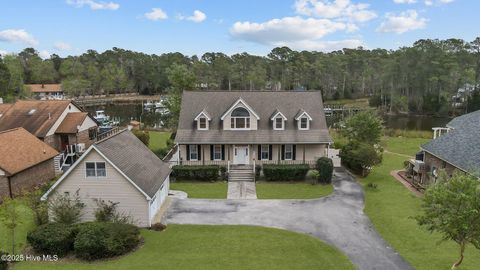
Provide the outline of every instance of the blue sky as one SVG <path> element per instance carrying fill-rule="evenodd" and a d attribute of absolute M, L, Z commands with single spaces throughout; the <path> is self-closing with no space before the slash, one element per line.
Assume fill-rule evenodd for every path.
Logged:
<path fill-rule="evenodd" d="M 20 0 L 14 1 L 0 0 L 2 8 L 0 19 L 0 53 L 17 52 L 26 47 L 35 47 L 45 57 L 54 52 L 63 56 L 81 54 L 90 48 L 100 52 L 113 47 L 158 54 L 178 51 L 187 55 L 200 54 L 210 51 L 219 51 L 229 54 L 244 52 L 261 55 L 267 54 L 273 47 L 285 45 L 298 50 L 310 50 L 329 51 L 345 47 L 385 48 L 390 49 L 411 45 L 415 41 L 422 38 L 460 38 L 471 41 L 478 35 L 480 1 L 476 0 L 287 0 L 141 0 L 136 1 L 116 0 Z"/>

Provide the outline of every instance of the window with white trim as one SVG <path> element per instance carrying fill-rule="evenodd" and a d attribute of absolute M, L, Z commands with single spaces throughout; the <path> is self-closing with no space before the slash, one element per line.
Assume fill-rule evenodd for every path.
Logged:
<path fill-rule="evenodd" d="M 232 111 L 231 116 L 231 129 L 250 129 L 250 113 L 244 108 L 239 107 Z"/>
<path fill-rule="evenodd" d="M 284 130 L 284 122 L 285 122 L 283 118 L 281 117 L 276 117 L 274 122 L 274 130 Z"/>
<path fill-rule="evenodd" d="M 190 145 L 189 148 L 189 159 L 193 161 L 199 160 L 198 159 L 198 149 L 197 145 Z"/>
<path fill-rule="evenodd" d="M 284 159 L 287 160 L 292 160 L 293 158 L 293 145 L 289 144 L 287 144 L 286 146 L 285 144 L 284 151 Z"/>
<path fill-rule="evenodd" d="M 221 145 L 214 145 L 213 149 L 214 151 L 213 156 L 215 161 L 216 160 L 221 160 L 222 158 L 222 149 Z"/>
<path fill-rule="evenodd" d="M 206 117 L 200 117 L 198 120 L 198 130 L 208 130 L 208 122 Z"/>
<path fill-rule="evenodd" d="M 85 162 L 86 173 L 86 177 L 106 177 L 106 166 L 105 162 Z"/>
<path fill-rule="evenodd" d="M 269 160 L 269 145 L 261 145 L 261 160 Z"/>
<path fill-rule="evenodd" d="M 304 116 L 299 119 L 299 129 L 302 130 L 308 130 L 309 128 L 309 121 L 308 117 Z"/>

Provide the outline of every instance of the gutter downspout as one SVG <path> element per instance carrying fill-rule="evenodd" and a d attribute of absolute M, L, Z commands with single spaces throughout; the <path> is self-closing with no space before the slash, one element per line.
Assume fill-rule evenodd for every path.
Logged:
<path fill-rule="evenodd" d="M 7 176 L 7 179 L 9 191 L 9 195 L 12 200 L 13 198 L 13 194 L 11 184 L 11 177 L 9 176 Z"/>

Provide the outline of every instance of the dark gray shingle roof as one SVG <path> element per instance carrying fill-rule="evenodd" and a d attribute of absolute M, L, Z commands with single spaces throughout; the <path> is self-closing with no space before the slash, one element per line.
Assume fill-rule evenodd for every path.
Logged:
<path fill-rule="evenodd" d="M 96 142 L 96 147 L 142 190 L 151 197 L 153 197 L 167 177 L 171 171 L 168 164 L 162 161 L 137 138 L 134 134 L 127 130 L 125 130 L 115 135 L 97 143 Z"/>
<path fill-rule="evenodd" d="M 191 143 L 306 143 L 327 143 L 332 142 L 326 123 L 320 91 L 306 91 L 300 92 L 286 91 L 186 91 L 183 94 L 179 124 L 175 141 L 180 144 Z M 221 117 L 240 97 L 259 115 L 258 130 L 242 131 L 223 130 Z M 212 119 L 208 131 L 197 131 L 194 119 L 202 110 L 208 111 Z M 310 130 L 297 130 L 297 123 L 294 119 L 299 110 L 305 110 L 313 119 L 310 125 Z M 273 125 L 270 119 L 272 115 L 277 109 L 288 118 L 284 130 L 273 130 Z"/>
<path fill-rule="evenodd" d="M 480 122 L 480 111 L 476 111 L 453 119 L 447 126 L 454 128 L 447 133 L 437 138 L 422 146 L 422 149 L 434 155 L 464 171 L 475 172 L 480 169 L 480 128 L 478 125 Z"/>

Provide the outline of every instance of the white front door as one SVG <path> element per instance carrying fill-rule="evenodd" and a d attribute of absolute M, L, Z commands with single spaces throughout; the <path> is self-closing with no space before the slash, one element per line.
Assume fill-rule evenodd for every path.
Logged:
<path fill-rule="evenodd" d="M 234 146 L 234 156 L 233 163 L 236 164 L 249 164 L 249 150 L 248 146 Z"/>

